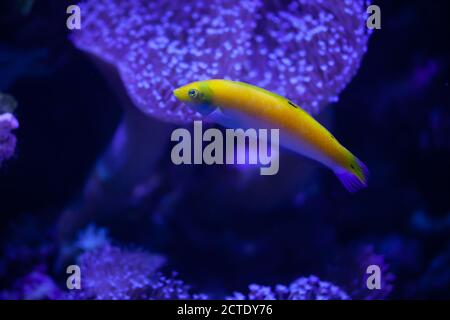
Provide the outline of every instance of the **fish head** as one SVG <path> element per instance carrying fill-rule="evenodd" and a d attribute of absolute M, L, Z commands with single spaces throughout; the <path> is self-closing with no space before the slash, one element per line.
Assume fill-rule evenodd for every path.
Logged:
<path fill-rule="evenodd" d="M 204 81 L 199 81 L 197 82 L 193 82 L 175 89 L 173 92 L 174 95 L 179 101 L 187 103 L 191 108 L 205 116 L 215 110 L 214 106 L 212 104 L 212 92 L 208 84 Z"/>

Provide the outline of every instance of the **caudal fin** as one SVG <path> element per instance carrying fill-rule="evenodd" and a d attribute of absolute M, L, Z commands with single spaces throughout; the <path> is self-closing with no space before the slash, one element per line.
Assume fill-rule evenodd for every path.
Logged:
<path fill-rule="evenodd" d="M 367 167 L 358 159 L 355 157 L 350 163 L 348 168 L 340 168 L 335 170 L 335 174 L 347 190 L 352 193 L 360 190 L 368 186 L 368 178 L 369 172 Z"/>

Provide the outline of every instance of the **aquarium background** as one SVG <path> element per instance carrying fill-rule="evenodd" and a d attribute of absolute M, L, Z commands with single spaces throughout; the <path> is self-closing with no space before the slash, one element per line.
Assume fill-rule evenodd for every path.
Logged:
<path fill-rule="evenodd" d="M 113 68 L 75 47 L 65 26 L 69 1 L 3 1 L 0 7 L 0 93 L 13 96 L 19 105 L 13 114 L 21 126 L 14 133 L 18 141 L 14 155 L 0 164 L 0 298 L 7 299 L 173 299 L 180 298 L 363 299 L 450 299 L 450 126 L 448 1 L 377 1 L 382 13 L 382 29 L 373 31 L 357 74 L 339 95 L 339 101 L 323 107 L 318 116 L 345 145 L 367 164 L 371 174 L 368 188 L 355 194 L 348 193 L 328 169 L 285 150 L 281 150 L 280 173 L 273 177 L 260 177 L 258 169 L 238 166 L 174 166 L 170 160 L 170 131 L 184 124 L 166 123 L 152 116 L 144 117 L 123 92 L 122 84 Z M 382 272 L 382 290 L 366 289 L 366 267 L 372 264 L 380 265 Z M 80 264 L 83 290 L 66 289 L 67 265 Z"/>

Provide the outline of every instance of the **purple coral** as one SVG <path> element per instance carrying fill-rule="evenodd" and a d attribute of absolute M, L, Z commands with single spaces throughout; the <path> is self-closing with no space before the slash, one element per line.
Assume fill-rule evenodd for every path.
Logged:
<path fill-rule="evenodd" d="M 346 292 L 331 283 L 319 279 L 318 277 L 311 275 L 312 276 L 300 278 L 294 281 L 288 286 L 280 285 L 276 285 L 275 288 L 253 284 L 249 286 L 249 291 L 247 295 L 237 292 L 231 297 L 226 298 L 233 300 L 349 300 L 350 298 Z"/>
<path fill-rule="evenodd" d="M 359 266 L 360 268 L 359 272 L 362 276 L 358 277 L 354 277 L 353 288 L 350 294 L 355 298 L 367 300 L 378 300 L 385 299 L 390 294 L 393 289 L 393 283 L 395 279 L 395 275 L 391 271 L 388 264 L 385 260 L 384 256 L 376 253 L 373 246 L 363 246 L 360 250 L 358 256 Z M 367 267 L 371 265 L 375 265 L 379 267 L 381 272 L 381 289 L 369 290 L 367 287 L 367 279 L 371 275 L 367 273 Z"/>
<path fill-rule="evenodd" d="M 82 286 L 81 292 L 76 291 L 67 296 L 71 299 L 149 299 L 153 300 L 166 299 L 205 299 L 208 297 L 203 294 L 194 294 L 190 292 L 191 288 L 178 278 L 176 272 L 170 276 L 166 276 L 157 270 L 165 263 L 165 259 L 160 256 L 151 254 L 141 251 L 130 251 L 107 245 L 100 249 L 84 253 L 79 258 L 81 272 Z"/>
<path fill-rule="evenodd" d="M 337 100 L 337 96 L 356 72 L 366 49 L 369 33 L 365 26 L 365 1 L 330 1 L 293 0 L 287 5 L 274 0 L 265 2 L 258 0 L 237 1 L 215 0 L 207 2 L 190 0 L 179 2 L 165 0 L 157 1 L 134 0 L 128 1 L 112 0 L 88 1 L 82 4 L 83 29 L 72 34 L 73 41 L 77 47 L 110 63 L 116 67 L 134 104 L 145 113 L 167 121 L 184 122 L 198 116 L 172 96 L 173 88 L 193 81 L 211 78 L 221 78 L 245 81 L 290 97 L 300 103 L 306 109 L 316 114 L 323 105 Z"/>
<path fill-rule="evenodd" d="M 54 300 L 63 298 L 63 292 L 58 287 L 54 281 L 45 271 L 45 266 L 40 266 L 21 279 L 17 281 L 11 291 L 0 292 L 0 300 L 45 300 L 47 299 Z"/>
<path fill-rule="evenodd" d="M 158 255 L 153 255 L 139 251 L 130 251 L 111 246 L 107 246 L 93 251 L 88 251 L 79 257 L 79 264 L 81 271 L 81 277 L 82 295 L 84 298 L 107 299 L 145 299 L 148 286 L 151 285 L 151 278 L 160 267 L 165 263 L 165 259 Z"/>
<path fill-rule="evenodd" d="M 3 162 L 11 157 L 14 153 L 16 145 L 16 138 L 12 132 L 14 130 L 18 128 L 19 124 L 16 118 L 10 113 L 6 113 L 4 114 L 0 114 L 0 167 Z"/>
<path fill-rule="evenodd" d="M 387 298 L 393 289 L 393 283 L 395 279 L 395 275 L 391 271 L 389 265 L 383 255 L 377 253 L 374 249 L 373 245 L 360 245 L 362 246 L 353 247 L 345 253 L 341 251 L 339 262 L 336 263 L 340 266 L 336 269 L 330 270 L 339 284 L 348 292 L 352 299 L 363 300 L 379 300 Z M 381 289 L 369 289 L 367 285 L 368 278 L 372 273 L 367 273 L 367 268 L 372 265 L 379 266 L 381 273 Z"/>
<path fill-rule="evenodd" d="M 186 285 L 183 281 L 177 278 L 177 273 L 174 272 L 171 276 L 168 277 L 158 272 L 152 280 L 148 294 L 149 299 L 154 300 L 204 300 L 208 299 L 208 296 L 204 294 L 192 294 L 190 291 L 190 286 Z"/>
<path fill-rule="evenodd" d="M 367 43 L 370 35 L 365 23 L 366 15 L 366 5 L 364 1 L 353 1 L 337 0 L 333 1 L 317 0 L 293 0 L 284 6 L 275 1 L 268 2 L 256 20 L 255 34 L 252 38 L 251 52 L 249 52 L 247 69 L 249 73 L 245 80 L 294 99 L 304 108 L 314 114 L 318 113 L 325 104 L 338 101 L 338 95 L 352 79 L 358 69 L 362 58 L 367 48 Z"/>
<path fill-rule="evenodd" d="M 93 224 L 89 224 L 86 228 L 82 230 L 78 233 L 77 238 L 75 242 L 75 247 L 83 251 L 90 251 L 98 249 L 106 246 L 110 244 L 110 240 L 108 236 L 108 231 L 106 228 L 102 228 L 98 227 Z"/>

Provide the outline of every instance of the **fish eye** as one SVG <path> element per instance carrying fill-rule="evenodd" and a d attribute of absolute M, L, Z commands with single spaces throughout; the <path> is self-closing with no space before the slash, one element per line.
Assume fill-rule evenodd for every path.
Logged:
<path fill-rule="evenodd" d="M 189 97 L 194 98 L 196 98 L 198 94 L 198 90 L 194 89 L 190 89 L 188 92 Z"/>

